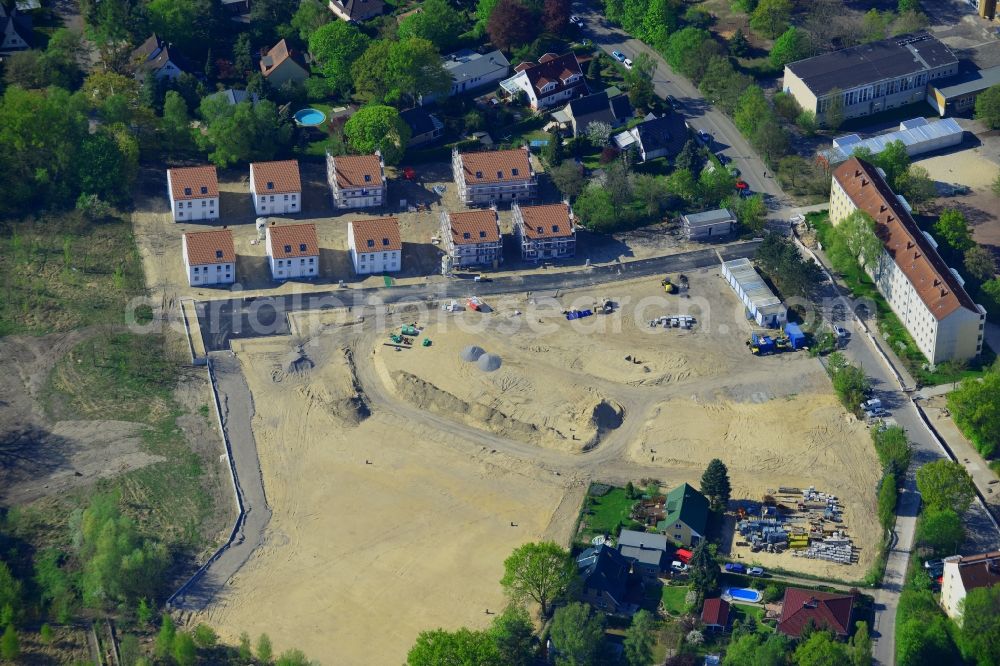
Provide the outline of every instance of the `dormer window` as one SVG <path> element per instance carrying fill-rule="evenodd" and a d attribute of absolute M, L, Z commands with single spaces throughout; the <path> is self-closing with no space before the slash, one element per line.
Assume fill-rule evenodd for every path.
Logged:
<path fill-rule="evenodd" d="M 192 191 L 190 187 L 185 187 L 184 189 L 184 193 L 186 196 L 190 196 L 192 193 Z"/>
<path fill-rule="evenodd" d="M 475 176 L 477 179 L 481 179 L 483 176 L 481 171 L 477 171 L 475 172 Z"/>
<path fill-rule="evenodd" d="M 541 226 L 537 226 L 536 229 L 537 233 L 541 234 L 544 232 L 544 228 Z"/>
<path fill-rule="evenodd" d="M 284 252 L 289 253 L 291 252 L 291 245 L 284 245 Z"/>
<path fill-rule="evenodd" d="M 275 189 L 274 188 L 274 184 L 272 181 L 268 181 L 266 185 L 266 189 L 271 190 Z"/>
<path fill-rule="evenodd" d="M 367 241 L 367 245 L 369 248 L 373 248 L 375 245 L 375 243 L 373 239 L 368 239 Z"/>
<path fill-rule="evenodd" d="M 503 172 L 501 171 L 497 171 L 497 179 L 499 180 L 503 179 Z"/>
<path fill-rule="evenodd" d="M 383 246 L 387 246 L 389 245 L 389 241 L 387 238 L 383 238 L 382 240 L 382 244 Z"/>
<path fill-rule="evenodd" d="M 200 189 L 200 193 L 203 194 L 207 194 L 208 192 L 208 188 L 205 186 L 201 186 Z"/>
<path fill-rule="evenodd" d="M 512 168 L 511 171 L 512 176 L 518 176 L 519 172 L 520 171 L 516 168 Z"/>
<path fill-rule="evenodd" d="M 364 182 L 371 182 L 371 177 L 369 174 L 365 174 L 364 177 Z"/>
<path fill-rule="evenodd" d="M 554 233 L 558 233 L 559 231 L 559 226 L 557 225 L 552 225 L 552 232 Z"/>
<path fill-rule="evenodd" d="M 486 232 L 481 230 L 479 233 L 479 237 L 481 238 L 485 238 L 486 236 Z"/>
<path fill-rule="evenodd" d="M 299 245 L 299 249 L 301 252 L 305 252 L 307 248 L 307 245 L 303 243 Z"/>
<path fill-rule="evenodd" d="M 463 239 L 467 240 L 472 238 L 469 232 L 464 232 L 463 235 Z"/>
<path fill-rule="evenodd" d="M 221 250 L 216 250 L 215 253 L 216 258 L 217 258 L 221 259 L 223 256 L 223 251 Z"/>

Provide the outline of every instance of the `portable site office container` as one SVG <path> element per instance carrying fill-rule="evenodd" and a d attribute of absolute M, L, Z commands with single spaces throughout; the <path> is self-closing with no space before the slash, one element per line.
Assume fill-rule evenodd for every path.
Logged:
<path fill-rule="evenodd" d="M 722 263 L 722 275 L 729 283 L 746 308 L 749 318 L 754 320 L 758 325 L 771 328 L 782 328 L 787 320 L 787 309 L 776 295 L 770 289 L 747 257 Z"/>
<path fill-rule="evenodd" d="M 785 326 L 785 332 L 788 338 L 791 348 L 797 350 L 804 346 L 806 342 L 806 338 L 805 335 L 797 324 L 789 322 Z"/>

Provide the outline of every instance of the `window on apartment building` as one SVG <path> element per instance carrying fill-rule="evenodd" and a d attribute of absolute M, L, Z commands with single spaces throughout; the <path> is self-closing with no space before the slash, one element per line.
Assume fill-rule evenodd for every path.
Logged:
<path fill-rule="evenodd" d="M 315 268 L 310 268 L 308 272 L 311 274 L 315 272 Z"/>
<path fill-rule="evenodd" d="M 284 196 L 284 200 L 287 201 L 289 200 L 289 195 L 285 194 Z"/>
<path fill-rule="evenodd" d="M 310 257 L 308 261 L 309 261 L 310 264 L 313 264 L 315 262 L 315 258 L 314 257 Z"/>
<path fill-rule="evenodd" d="M 195 273 L 199 273 L 200 268 L 196 266 L 196 267 L 193 268 L 193 272 Z"/>
<path fill-rule="evenodd" d="M 232 278 L 230 273 L 226 273 L 225 277 L 227 280 Z"/>
<path fill-rule="evenodd" d="M 192 201 L 188 201 L 187 203 L 187 207 L 190 208 L 194 207 L 193 206 L 193 202 Z"/>
<path fill-rule="evenodd" d="M 295 194 L 291 194 L 291 198 L 294 202 L 297 199 L 297 195 Z"/>
<path fill-rule="evenodd" d="M 179 217 L 183 217 L 184 215 L 184 213 L 179 211 L 177 215 Z"/>
<path fill-rule="evenodd" d="M 276 261 L 278 266 L 283 266 L 283 260 L 280 259 Z"/>
<path fill-rule="evenodd" d="M 217 265 L 216 268 L 217 272 L 221 272 L 222 271 L 222 267 L 221 265 Z"/>

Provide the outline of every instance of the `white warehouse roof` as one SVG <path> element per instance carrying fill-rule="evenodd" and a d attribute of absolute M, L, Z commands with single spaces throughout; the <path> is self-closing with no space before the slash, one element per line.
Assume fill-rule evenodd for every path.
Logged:
<path fill-rule="evenodd" d="M 780 300 L 766 284 L 749 259 L 745 258 L 740 258 L 723 263 L 723 274 L 729 273 L 737 284 L 740 290 L 752 304 L 752 309 L 765 315 L 775 312 L 783 312 L 785 308 Z"/>
<path fill-rule="evenodd" d="M 907 153 L 911 156 L 959 144 L 962 140 L 963 130 L 952 117 L 929 122 L 924 117 L 901 122 L 899 130 L 862 140 L 856 133 L 834 139 L 832 148 L 819 153 L 831 166 L 847 160 L 860 147 L 868 148 L 874 155 L 882 152 L 888 143 L 899 140 L 903 142 L 907 149 Z"/>

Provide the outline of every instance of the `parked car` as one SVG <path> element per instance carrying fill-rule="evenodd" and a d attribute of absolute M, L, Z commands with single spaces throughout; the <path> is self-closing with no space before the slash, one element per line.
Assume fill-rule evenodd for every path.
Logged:
<path fill-rule="evenodd" d="M 679 105 L 678 101 L 672 96 L 667 94 L 666 99 L 667 103 L 673 108 L 676 109 Z"/>
<path fill-rule="evenodd" d="M 730 562 L 725 564 L 725 568 L 726 572 L 741 574 L 745 574 L 747 570 L 746 566 L 741 563 L 734 563 Z"/>
<path fill-rule="evenodd" d="M 676 572 L 686 572 L 689 568 L 689 566 L 679 561 L 673 561 L 671 564 L 671 569 Z"/>
<path fill-rule="evenodd" d="M 633 63 L 631 59 L 627 58 L 623 61 L 623 65 L 624 65 L 626 69 L 631 70 L 633 65 Z"/>
<path fill-rule="evenodd" d="M 834 326 L 834 331 L 837 337 L 842 339 L 850 336 L 849 332 L 844 328 L 838 325 Z"/>
<path fill-rule="evenodd" d="M 626 60 L 626 56 L 623 53 L 616 50 L 611 53 L 612 57 L 616 60 L 620 62 L 624 62 Z"/>
<path fill-rule="evenodd" d="M 765 572 L 762 567 L 751 567 L 747 573 L 751 576 L 755 576 L 759 577 L 763 576 Z"/>
<path fill-rule="evenodd" d="M 578 26 L 583 24 L 583 20 L 578 16 L 574 15 L 570 15 L 569 22 L 574 25 L 578 25 Z"/>
<path fill-rule="evenodd" d="M 861 403 L 861 408 L 866 410 L 870 410 L 881 409 L 883 406 L 882 401 L 878 398 L 872 398 Z"/>
<path fill-rule="evenodd" d="M 724 153 L 720 152 L 715 154 L 719 160 L 721 164 L 726 165 L 731 162 L 731 158 Z"/>

